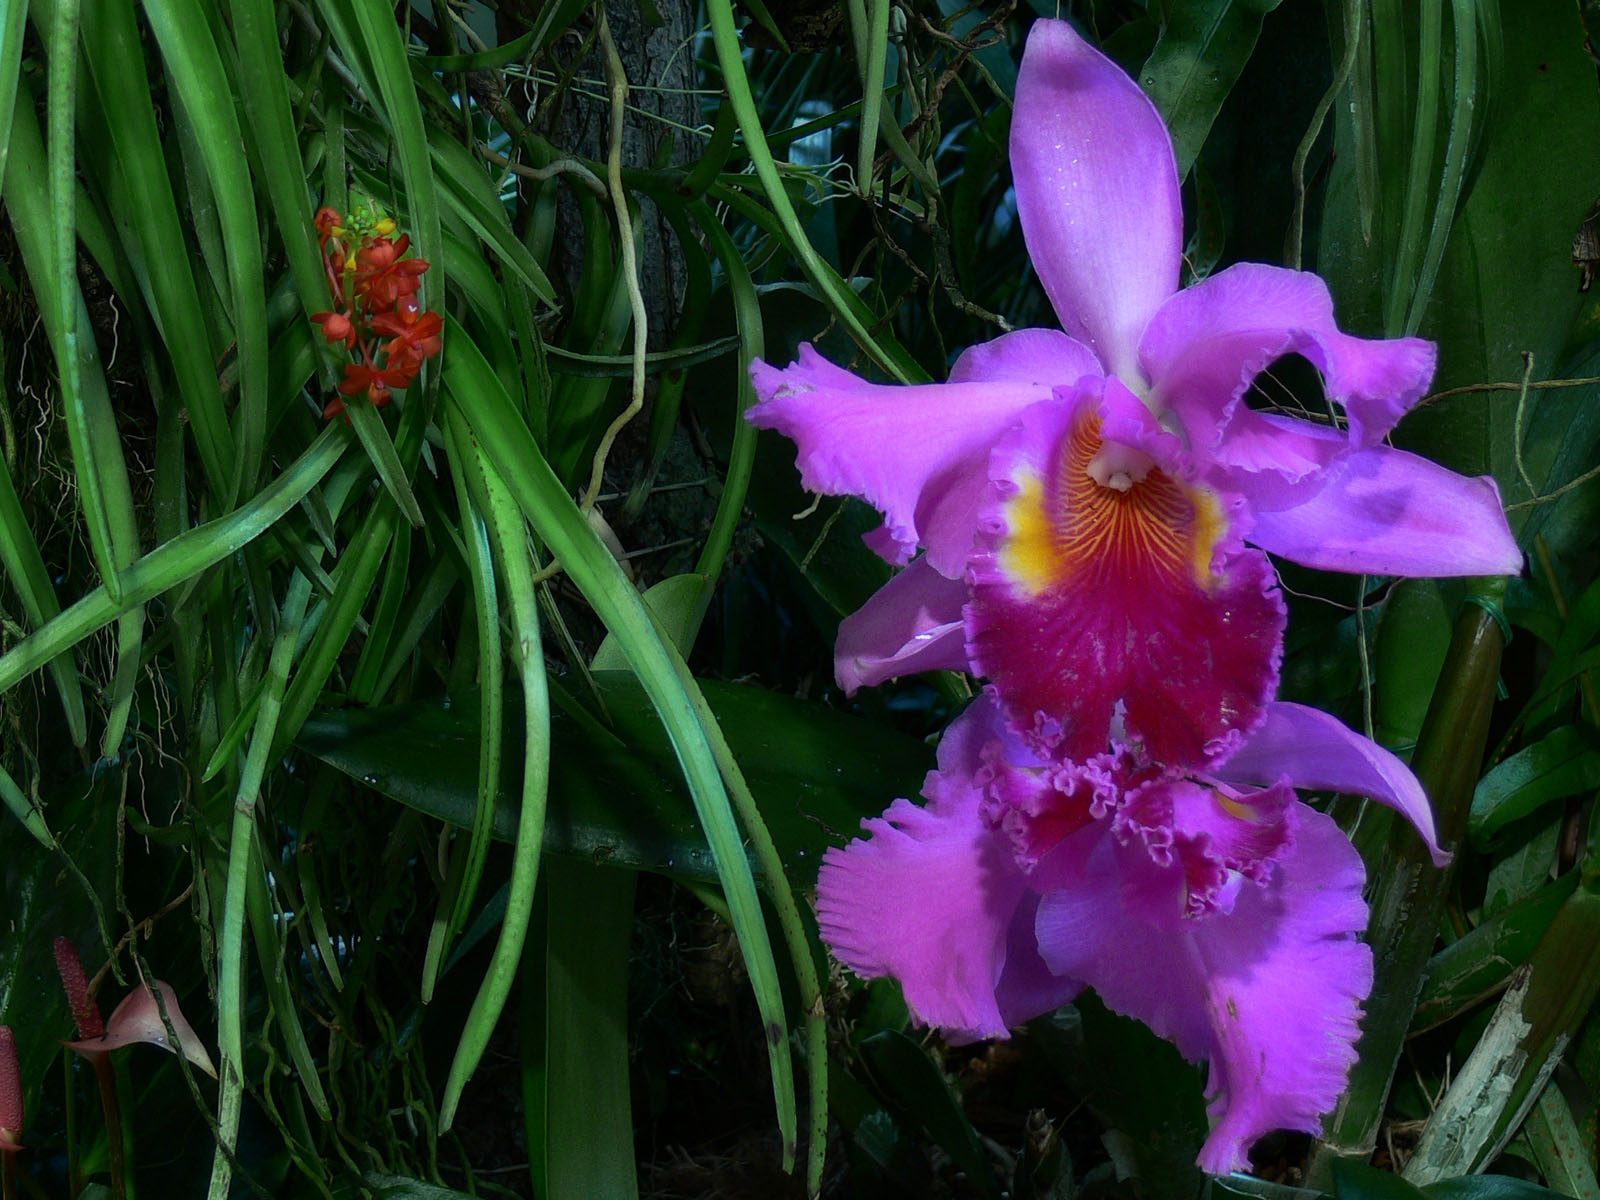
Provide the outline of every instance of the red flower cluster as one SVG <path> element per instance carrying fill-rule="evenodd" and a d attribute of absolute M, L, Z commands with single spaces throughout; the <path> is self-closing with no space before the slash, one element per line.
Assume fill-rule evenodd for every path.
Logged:
<path fill-rule="evenodd" d="M 325 418 L 344 412 L 345 398 L 363 393 L 376 408 L 388 404 L 392 388 L 406 388 L 413 382 L 425 359 L 441 352 L 442 317 L 436 313 L 422 311 L 416 297 L 421 277 L 430 267 L 425 259 L 403 257 L 410 244 L 408 234 L 393 238 L 395 221 L 357 209 L 348 223 L 334 208 L 322 207 L 314 216 L 334 310 L 312 315 L 330 344 L 340 343 L 359 354 L 359 361 L 346 364 L 339 394 L 324 409 Z"/>

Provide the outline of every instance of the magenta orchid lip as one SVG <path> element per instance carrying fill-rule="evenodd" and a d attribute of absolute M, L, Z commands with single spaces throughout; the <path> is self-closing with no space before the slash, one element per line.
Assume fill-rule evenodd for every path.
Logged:
<path fill-rule="evenodd" d="M 1361 860 L 1335 822 L 1299 799 L 1297 787 L 1364 794 L 1405 814 L 1439 862 L 1446 861 L 1422 787 L 1401 760 L 1317 710 L 1275 701 L 1286 613 L 1269 553 L 1319 569 L 1390 575 L 1514 574 L 1522 564 L 1492 479 L 1470 479 L 1383 443 L 1432 380 L 1436 348 L 1417 338 L 1363 340 L 1338 329 L 1327 287 L 1315 274 L 1242 263 L 1180 290 L 1182 203 L 1170 139 L 1157 112 L 1130 77 L 1060 20 L 1033 25 L 1018 80 L 1010 149 L 1024 240 L 1063 328 L 1014 331 L 962 353 L 944 384 L 893 386 L 866 382 L 805 347 L 787 368 L 755 363 L 753 423 L 794 439 L 803 483 L 814 492 L 860 496 L 884 515 L 868 546 L 904 570 L 840 626 L 835 673 L 846 691 L 931 668 L 968 671 L 987 680 L 983 696 L 947 729 L 921 805 L 899 798 L 852 843 L 827 854 L 818 882 L 819 927 L 836 956 L 860 976 L 897 978 L 914 1019 L 958 1041 L 1001 1036 L 1092 986 L 1112 1009 L 1140 1019 L 1209 1069 L 1210 1132 L 1198 1162 L 1217 1173 L 1247 1167 L 1249 1146 L 1274 1128 L 1315 1131 L 1344 1088 L 1372 975 Z M 1246 395 L 1259 374 L 1290 353 L 1310 361 L 1343 420 L 1324 424 L 1251 408 Z"/>

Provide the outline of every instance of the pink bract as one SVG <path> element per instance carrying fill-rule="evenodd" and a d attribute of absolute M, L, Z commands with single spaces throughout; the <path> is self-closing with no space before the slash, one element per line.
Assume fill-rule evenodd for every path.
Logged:
<path fill-rule="evenodd" d="M 162 980 L 136 986 L 118 1005 L 106 1023 L 104 1035 L 63 1043 L 71 1049 L 86 1054 L 103 1053 L 136 1043 L 147 1043 L 171 1052 L 180 1053 L 200 1070 L 215 1078 L 216 1070 L 208 1051 L 183 1014 L 174 989 Z M 177 1040 L 169 1035 L 162 1017 L 162 1008 Z M 159 1007 L 155 996 L 158 991 L 160 998 Z"/>

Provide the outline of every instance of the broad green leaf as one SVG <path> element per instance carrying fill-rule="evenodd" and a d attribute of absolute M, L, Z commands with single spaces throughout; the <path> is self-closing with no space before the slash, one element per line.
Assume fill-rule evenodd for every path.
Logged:
<path fill-rule="evenodd" d="M 1140 84 L 1155 104 L 1172 135 L 1180 179 L 1188 174 L 1222 105 L 1253 53 L 1265 15 L 1275 9 L 1282 0 L 1194 0 L 1174 6 L 1139 76 Z"/>
<path fill-rule="evenodd" d="M 1430 961 L 1413 1020 L 1413 1033 L 1431 1028 L 1492 995 L 1507 982 L 1513 971 L 1527 959 L 1555 914 L 1578 883 L 1578 872 L 1573 871 L 1487 920 L 1434 955 Z"/>
<path fill-rule="evenodd" d="M 1570 257 L 1570 240 L 1595 198 L 1593 174 L 1573 146 L 1600 144 L 1600 104 L 1577 10 L 1563 0 L 1530 0 L 1503 7 L 1503 66 L 1482 136 L 1482 153 L 1450 236 L 1421 333 L 1441 346 L 1435 388 L 1521 378 L 1523 351 L 1531 351 L 1540 377 L 1556 370 L 1582 303 Z M 1459 395 L 1416 413 L 1400 427 L 1403 443 L 1468 474 L 1493 473 L 1509 500 L 1525 496 L 1513 460 L 1516 393 Z M 1380 332 L 1377 304 L 1385 263 L 1383 247 L 1360 232 L 1350 125 L 1342 111 L 1318 263 L 1332 286 L 1345 328 L 1368 334 Z M 1531 448 L 1530 467 L 1540 480 L 1560 443 Z M 1407 163 L 1390 159 L 1386 148 L 1380 173 L 1403 178 Z"/>
<path fill-rule="evenodd" d="M 1333 1167 L 1334 1189 L 1337 1200 L 1426 1200 L 1425 1192 L 1395 1175 L 1357 1161 L 1339 1161 Z"/>
<path fill-rule="evenodd" d="M 1475 840 L 1481 841 L 1509 823 L 1532 813 L 1547 804 L 1600 787 L 1600 740 L 1586 726 L 1564 726 L 1500 763 L 1479 782 L 1472 801 L 1469 830 Z"/>
<path fill-rule="evenodd" d="M 1545 1178 L 1559 1189 L 1558 1194 L 1582 1200 L 1600 1200 L 1600 1183 L 1597 1179 L 1589 1139 L 1585 1138 L 1558 1083 L 1552 1079 L 1545 1087 L 1524 1125 L 1524 1132 L 1534 1153 L 1534 1158 Z"/>
<path fill-rule="evenodd" d="M 1029 1023 L 1026 1028 L 1044 1056 L 1074 1092 L 1107 1126 L 1119 1176 L 1134 1175 L 1140 1182 L 1140 1193 L 1169 1200 L 1190 1200 L 1199 1194 L 1204 1177 L 1194 1162 L 1207 1129 L 1199 1068 L 1184 1061 L 1175 1048 L 1141 1023 L 1110 1012 L 1095 994 L 1085 993 L 1071 1005 Z"/>
<path fill-rule="evenodd" d="M 948 1079 L 925 1050 L 905 1034 L 894 1031 L 883 1031 L 859 1043 L 859 1054 L 879 1091 L 911 1121 L 920 1126 L 965 1173 L 968 1181 L 981 1195 L 998 1198 L 999 1191 L 985 1152 L 974 1129 Z"/>
<path fill-rule="evenodd" d="M 1375 721 L 1377 741 L 1390 747 L 1416 743 L 1449 644 L 1452 622 L 1439 584 L 1432 580 L 1403 580 L 1394 586 L 1384 603 L 1378 622 L 1373 651 L 1373 666 L 1376 679 Z"/>
<path fill-rule="evenodd" d="M 1429 1200 L 1558 1200 L 1562 1193 L 1555 1192 L 1528 1181 L 1500 1175 L 1478 1175 L 1461 1177 L 1432 1184 L 1422 1189 L 1422 1194 Z"/>
<path fill-rule="evenodd" d="M 627 1198 L 637 1194 L 629 1073 L 627 980 L 636 876 L 630 872 L 567 859 L 548 867 L 543 1056 L 545 1164 L 550 1196 Z"/>
<path fill-rule="evenodd" d="M 361 1177 L 363 1182 L 384 1200 L 469 1200 L 469 1194 L 416 1179 L 385 1174 L 375 1171 L 368 1171 Z"/>
<path fill-rule="evenodd" d="M 702 598 L 705 593 L 706 577 L 698 574 L 685 574 L 669 577 L 651 586 L 644 594 L 644 600 L 662 631 L 670 637 L 681 653 L 687 655 L 690 649 L 689 641 L 698 625 Z M 613 636 L 608 635 L 596 652 L 590 666 L 593 671 L 626 670 L 626 660 L 620 647 Z"/>
<path fill-rule="evenodd" d="M 855 835 L 861 818 L 878 814 L 896 796 L 915 796 L 932 757 L 921 742 L 856 718 L 753 687 L 705 680 L 700 685 L 741 763 L 783 856 L 785 870 L 800 885 L 810 884 L 824 851 Z M 546 832 L 546 849 L 597 861 L 713 881 L 717 875 L 663 729 L 642 689 L 624 672 L 599 672 L 595 677 L 612 728 L 553 685 L 551 803 Z M 299 738 L 300 747 L 403 804 L 462 827 L 470 827 L 476 805 L 477 705 L 466 696 L 374 709 L 350 709 L 318 715 L 305 723 Z M 514 779 L 502 784 L 494 818 L 495 837 L 509 841 L 515 828 Z M 514 762 L 519 751 L 509 743 L 504 758 Z M 507 720 L 508 733 L 520 725 L 514 716 Z"/>

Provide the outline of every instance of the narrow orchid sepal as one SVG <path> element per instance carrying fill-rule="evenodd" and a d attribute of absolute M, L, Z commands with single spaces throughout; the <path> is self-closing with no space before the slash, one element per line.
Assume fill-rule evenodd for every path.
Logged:
<path fill-rule="evenodd" d="M 1436 866 L 1445 867 L 1453 856 L 1439 845 L 1431 804 L 1415 774 L 1395 755 L 1323 711 L 1300 704 L 1280 701 L 1267 705 L 1264 719 L 1228 761 L 1214 773 L 1229 782 L 1258 784 L 1282 778 L 1299 788 L 1359 795 L 1378 801 L 1405 816 L 1425 842 Z"/>
<path fill-rule="evenodd" d="M 899 573 L 855 612 L 841 621 L 835 648 L 835 669 L 838 685 L 850 696 L 862 686 L 870 686 L 898 676 L 933 670 L 963 671 L 968 668 L 963 613 L 968 591 L 963 581 L 948 579 L 937 572 L 923 555 Z"/>
<path fill-rule="evenodd" d="M 1322 570 L 1425 578 L 1519 574 L 1524 560 L 1508 524 L 1497 486 L 1490 477 L 1464 477 L 1422 457 L 1387 447 L 1375 447 L 1342 457 L 1325 475 L 1300 484 L 1298 503 L 1283 508 L 1281 496 L 1270 510 L 1258 505 L 1251 540 L 1270 552 Z"/>

